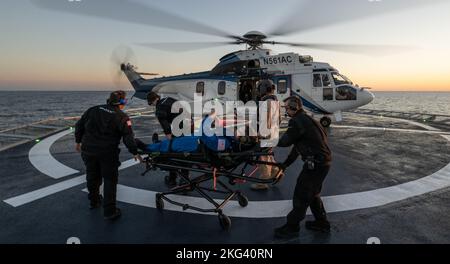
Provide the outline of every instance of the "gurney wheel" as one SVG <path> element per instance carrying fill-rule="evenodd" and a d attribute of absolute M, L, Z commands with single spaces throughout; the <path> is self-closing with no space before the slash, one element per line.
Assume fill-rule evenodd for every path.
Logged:
<path fill-rule="evenodd" d="M 248 199 L 244 194 L 240 193 L 238 195 L 238 202 L 241 207 L 246 207 L 248 204 Z"/>
<path fill-rule="evenodd" d="M 222 229 L 227 230 L 231 227 L 231 219 L 227 216 L 223 214 L 219 214 L 219 222 L 222 228 Z"/>
<path fill-rule="evenodd" d="M 164 209 L 164 202 L 162 198 L 161 199 L 161 194 L 156 194 L 156 200 L 155 198 L 156 207 L 157 209 L 162 210 Z"/>

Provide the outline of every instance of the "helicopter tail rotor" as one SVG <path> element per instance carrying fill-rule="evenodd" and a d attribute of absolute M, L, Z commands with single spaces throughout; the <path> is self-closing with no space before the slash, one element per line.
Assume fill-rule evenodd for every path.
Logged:
<path fill-rule="evenodd" d="M 124 89 L 127 85 L 124 76 L 124 72 L 134 67 L 130 63 L 135 61 L 135 56 L 133 51 L 130 47 L 126 46 L 119 46 L 113 50 L 110 60 L 111 60 L 111 72 L 112 80 L 113 84 L 116 89 Z"/>

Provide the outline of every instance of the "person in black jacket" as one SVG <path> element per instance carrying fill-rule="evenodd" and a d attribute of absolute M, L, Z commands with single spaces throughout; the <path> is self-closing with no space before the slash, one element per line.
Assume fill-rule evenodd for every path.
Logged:
<path fill-rule="evenodd" d="M 115 220 L 121 215 L 120 209 L 116 207 L 116 194 L 118 179 L 118 169 L 120 165 L 119 156 L 119 146 L 121 138 L 130 152 L 136 160 L 142 161 L 136 146 L 130 118 L 122 111 L 126 103 L 126 92 L 120 91 L 111 93 L 106 105 L 95 106 L 87 110 L 76 124 L 75 129 L 76 150 L 80 152 L 86 167 L 86 172 L 87 186 L 89 193 L 88 197 L 90 201 L 90 205 L 91 209 L 100 207 L 102 199 L 99 188 L 104 180 L 104 193 L 103 206 L 105 219 Z"/>
<path fill-rule="evenodd" d="M 175 118 L 180 115 L 182 111 L 176 113 L 172 113 L 172 106 L 178 101 L 170 97 L 161 98 L 157 93 L 153 92 L 149 92 L 147 95 L 147 101 L 150 106 L 153 105 L 155 106 L 155 114 L 160 124 L 167 139 L 170 140 L 173 138 L 172 129 L 171 125 Z M 168 176 L 165 177 L 165 182 L 168 186 L 172 187 L 177 185 L 177 181 L 178 174 L 176 170 L 171 170 Z M 187 176 L 190 172 L 183 170 L 182 172 Z"/>
<path fill-rule="evenodd" d="M 170 140 L 173 136 L 172 134 L 172 130 L 171 126 L 173 121 L 181 112 L 177 113 L 172 113 L 172 105 L 178 101 L 170 97 L 161 98 L 159 95 L 154 92 L 149 92 L 147 96 L 147 101 L 149 105 L 154 105 L 156 109 L 155 110 L 155 114 L 166 136 L 166 138 Z"/>
<path fill-rule="evenodd" d="M 281 238 L 292 238 L 298 236 L 300 228 L 299 224 L 305 217 L 309 206 L 315 218 L 315 221 L 307 221 L 305 225 L 307 229 L 324 232 L 330 232 L 330 226 L 320 195 L 323 183 L 329 171 L 331 164 L 331 152 L 329 147 L 326 133 L 318 122 L 308 115 L 303 109 L 302 103 L 300 98 L 294 96 L 285 100 L 286 102 L 286 111 L 291 118 L 287 132 L 283 135 L 278 144 L 279 147 L 288 147 L 293 145 L 292 150 L 287 159 L 282 165 L 283 170 L 288 167 L 301 155 L 304 165 L 297 180 L 294 193 L 293 202 L 293 209 L 287 216 L 287 223 L 279 228 L 275 229 L 275 236 Z"/>

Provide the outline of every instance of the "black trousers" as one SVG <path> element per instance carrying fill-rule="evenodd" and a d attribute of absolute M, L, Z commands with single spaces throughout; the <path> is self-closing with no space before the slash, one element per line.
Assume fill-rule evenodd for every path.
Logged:
<path fill-rule="evenodd" d="M 82 158 L 86 167 L 86 172 L 87 188 L 89 193 L 88 197 L 92 204 L 93 203 L 97 202 L 100 196 L 100 187 L 103 181 L 104 182 L 103 193 L 103 201 L 104 215 L 108 216 L 114 213 L 116 209 L 116 198 L 118 178 L 118 167 L 120 166 L 119 155 L 118 151 L 113 151 L 112 153 L 92 154 L 82 153 Z"/>
<path fill-rule="evenodd" d="M 288 225 L 297 227 L 301 221 L 305 218 L 308 207 L 310 208 L 316 220 L 327 220 L 326 212 L 323 205 L 320 195 L 322 189 L 322 185 L 329 171 L 330 166 L 318 166 L 313 170 L 309 170 L 305 165 L 298 178 L 294 193 L 293 202 L 293 209 L 287 216 L 287 221 Z"/>

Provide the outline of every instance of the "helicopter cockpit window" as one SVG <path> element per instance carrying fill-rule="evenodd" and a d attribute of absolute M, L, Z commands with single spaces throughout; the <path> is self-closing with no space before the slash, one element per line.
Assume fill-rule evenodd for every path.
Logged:
<path fill-rule="evenodd" d="M 226 91 L 226 83 L 225 81 L 221 81 L 220 83 L 219 81 L 218 88 L 218 94 L 221 95 L 225 95 Z"/>
<path fill-rule="evenodd" d="M 313 86 L 316 87 L 322 87 L 322 85 L 321 74 L 314 74 L 313 77 Z"/>
<path fill-rule="evenodd" d="M 204 89 L 205 83 L 203 82 L 198 82 L 196 86 L 196 92 L 197 94 L 201 94 L 203 97 L 204 93 Z"/>
<path fill-rule="evenodd" d="M 287 91 L 287 81 L 283 79 L 279 80 L 278 79 L 277 88 L 277 93 L 280 94 L 285 94 Z"/>
<path fill-rule="evenodd" d="M 336 72 L 331 72 L 333 79 L 336 86 L 346 84 L 353 84 L 348 78 Z"/>
<path fill-rule="evenodd" d="M 336 88 L 336 100 L 342 101 L 347 100 L 356 100 L 357 98 L 357 93 L 356 89 L 350 86 L 345 85 Z"/>

